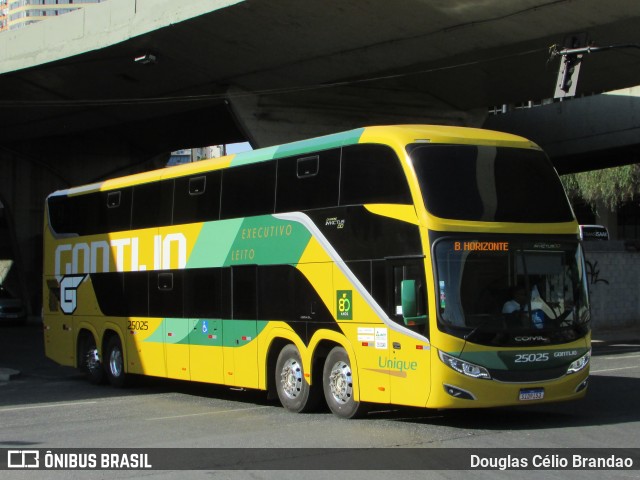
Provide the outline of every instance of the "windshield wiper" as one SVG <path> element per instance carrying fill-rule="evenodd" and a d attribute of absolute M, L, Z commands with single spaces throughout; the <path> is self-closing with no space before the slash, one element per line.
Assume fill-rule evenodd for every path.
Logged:
<path fill-rule="evenodd" d="M 475 334 L 479 332 L 482 328 L 486 326 L 489 321 L 494 319 L 496 318 L 492 316 L 488 316 L 480 322 L 475 328 L 465 335 L 463 337 L 464 340 L 467 341 L 474 337 Z"/>

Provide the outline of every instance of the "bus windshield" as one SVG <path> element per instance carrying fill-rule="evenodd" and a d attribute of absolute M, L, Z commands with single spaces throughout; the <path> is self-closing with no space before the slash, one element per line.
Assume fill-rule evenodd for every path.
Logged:
<path fill-rule="evenodd" d="M 587 285 L 581 248 L 577 241 L 536 241 L 505 237 L 493 237 L 489 240 L 469 238 L 445 238 L 437 241 L 434 249 L 439 299 L 438 325 L 441 330 L 475 343 L 487 345 L 515 345 L 525 340 L 529 343 L 556 344 L 568 342 L 585 335 L 588 329 L 589 311 Z"/>
<path fill-rule="evenodd" d="M 570 206 L 560 181 L 550 161 L 542 151 L 529 149 L 468 145 L 410 144 L 408 149 L 421 189 L 425 206 L 429 212 L 438 217 L 461 220 L 495 222 L 569 222 L 574 220 Z"/>

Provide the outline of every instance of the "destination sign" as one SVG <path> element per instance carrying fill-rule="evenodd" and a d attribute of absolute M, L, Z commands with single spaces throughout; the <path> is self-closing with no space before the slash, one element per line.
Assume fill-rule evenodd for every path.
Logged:
<path fill-rule="evenodd" d="M 454 243 L 454 250 L 459 251 L 509 251 L 509 242 L 476 241 L 459 241 Z"/>

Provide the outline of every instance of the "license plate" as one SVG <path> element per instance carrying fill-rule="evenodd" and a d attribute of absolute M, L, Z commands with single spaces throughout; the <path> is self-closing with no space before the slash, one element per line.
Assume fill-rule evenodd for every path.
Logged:
<path fill-rule="evenodd" d="M 519 396 L 519 400 L 522 401 L 540 400 L 544 398 L 544 389 L 540 388 L 541 389 L 524 389 L 520 390 Z"/>

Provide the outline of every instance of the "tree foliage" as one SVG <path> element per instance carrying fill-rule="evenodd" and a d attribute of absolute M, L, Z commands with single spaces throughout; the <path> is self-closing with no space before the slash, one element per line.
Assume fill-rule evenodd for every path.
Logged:
<path fill-rule="evenodd" d="M 622 203 L 633 199 L 636 194 L 640 193 L 640 164 L 633 164 L 624 166 L 565 175 L 560 177 L 569 198 L 573 201 L 581 199 L 590 205 L 595 211 L 597 205 L 601 204 L 612 211 Z"/>

